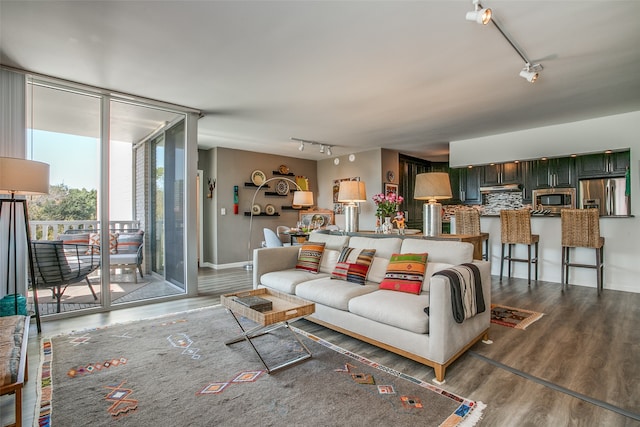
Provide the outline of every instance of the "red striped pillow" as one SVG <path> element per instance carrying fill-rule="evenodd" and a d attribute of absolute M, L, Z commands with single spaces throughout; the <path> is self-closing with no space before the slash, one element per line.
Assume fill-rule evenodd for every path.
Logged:
<path fill-rule="evenodd" d="M 378 288 L 396 291 L 419 294 L 421 290 L 425 272 L 428 255 L 427 253 L 406 253 L 404 254 L 393 254 L 390 259 L 386 272 L 385 277 Z"/>
<path fill-rule="evenodd" d="M 376 249 L 357 249 L 348 247 L 343 249 L 337 263 L 331 276 L 332 279 L 344 280 L 361 285 L 365 284 L 366 278 L 376 252 Z"/>

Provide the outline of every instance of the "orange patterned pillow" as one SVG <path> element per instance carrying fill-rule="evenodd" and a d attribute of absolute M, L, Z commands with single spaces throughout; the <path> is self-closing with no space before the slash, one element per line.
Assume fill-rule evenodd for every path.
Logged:
<path fill-rule="evenodd" d="M 427 253 L 406 253 L 404 254 L 393 254 L 390 259 L 386 272 L 385 277 L 380 284 L 379 288 L 384 289 L 410 293 L 420 294 L 424 277 L 428 255 Z"/>
<path fill-rule="evenodd" d="M 295 269 L 302 270 L 312 273 L 318 273 L 322 256 L 325 248 L 325 242 L 305 242 L 299 252 L 298 260 Z"/>
<path fill-rule="evenodd" d="M 87 254 L 96 254 L 100 253 L 100 233 L 90 233 L 89 238 L 89 245 L 96 245 L 94 246 L 90 246 L 88 250 L 87 249 Z M 109 232 L 109 254 L 117 254 L 117 240 L 118 234 Z"/>

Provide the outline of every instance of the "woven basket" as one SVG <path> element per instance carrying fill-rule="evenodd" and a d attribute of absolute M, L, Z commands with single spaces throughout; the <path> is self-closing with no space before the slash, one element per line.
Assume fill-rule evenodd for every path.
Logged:
<path fill-rule="evenodd" d="M 3 297 L 0 301 L 0 317 L 3 316 L 22 315 L 27 316 L 26 299 L 24 296 L 19 294 L 16 297 L 16 294 L 8 294 Z M 18 312 L 16 314 L 16 299 L 17 301 Z"/>
<path fill-rule="evenodd" d="M 599 248 L 604 244 L 604 239 L 600 236 L 599 221 L 599 211 L 596 209 L 562 209 L 561 214 L 562 242 L 562 247 L 576 247 Z"/>

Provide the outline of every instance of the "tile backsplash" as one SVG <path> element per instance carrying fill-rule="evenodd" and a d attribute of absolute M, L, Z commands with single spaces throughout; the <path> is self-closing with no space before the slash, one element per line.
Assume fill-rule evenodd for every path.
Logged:
<path fill-rule="evenodd" d="M 520 192 L 497 192 L 495 193 L 488 193 L 483 195 L 483 213 L 486 215 L 499 214 L 500 210 L 507 209 L 519 209 L 529 206 L 523 204 L 522 193 Z"/>

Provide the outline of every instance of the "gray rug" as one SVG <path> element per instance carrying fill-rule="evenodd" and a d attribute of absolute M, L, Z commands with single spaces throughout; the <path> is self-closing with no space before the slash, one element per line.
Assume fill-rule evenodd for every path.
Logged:
<path fill-rule="evenodd" d="M 374 363 L 301 331 L 297 334 L 314 356 L 270 375 L 246 341 L 227 346 L 223 342 L 240 332 L 237 324 L 224 308 L 218 306 L 204 309 L 43 339 L 40 400 L 40 413 L 33 424 L 60 426 L 166 426 L 285 426 L 357 426 L 390 425 L 402 426 L 473 425 L 480 417 L 484 405 L 449 393 L 435 386 Z M 280 329 L 253 340 L 268 366 L 272 366 L 299 355 L 302 348 L 286 329 Z"/>

